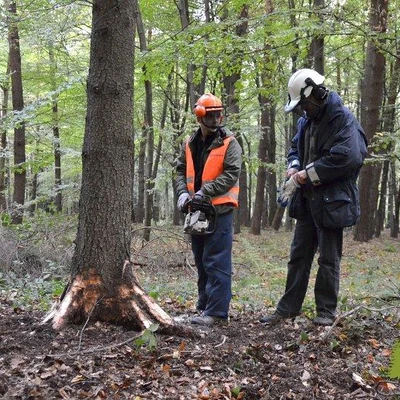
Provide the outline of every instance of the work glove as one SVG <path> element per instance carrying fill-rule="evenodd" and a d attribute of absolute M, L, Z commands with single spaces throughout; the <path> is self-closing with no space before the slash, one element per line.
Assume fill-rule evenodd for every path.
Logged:
<path fill-rule="evenodd" d="M 187 208 L 186 206 L 190 199 L 190 197 L 189 193 L 185 192 L 179 196 L 177 203 L 177 207 L 179 211 L 185 212 Z"/>
<path fill-rule="evenodd" d="M 200 202 L 202 202 L 204 199 L 204 192 L 201 190 L 200 190 L 196 192 L 194 196 L 194 200 Z"/>
<path fill-rule="evenodd" d="M 279 195 L 277 200 L 279 204 L 283 207 L 286 207 L 290 199 L 298 187 L 302 186 L 294 179 L 292 175 L 283 185 L 281 189 L 279 191 Z"/>

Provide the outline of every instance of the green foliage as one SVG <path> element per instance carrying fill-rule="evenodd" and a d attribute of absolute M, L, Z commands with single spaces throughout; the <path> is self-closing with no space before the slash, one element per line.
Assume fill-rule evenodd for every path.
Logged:
<path fill-rule="evenodd" d="M 49 275 L 46 275 L 38 277 L 27 275 L 23 278 L 19 278 L 13 274 L 9 273 L 7 275 L 0 273 L 0 290 L 4 290 L 8 292 L 8 297 L 12 302 L 12 307 L 15 309 L 33 309 L 45 312 L 49 310 L 55 299 L 59 297 L 63 291 L 65 286 L 65 279 L 53 278 Z"/>
<path fill-rule="evenodd" d="M 400 379 L 400 341 L 398 340 L 394 345 L 393 347 L 391 359 L 390 366 L 388 373 L 389 378 L 394 379 Z"/>
<path fill-rule="evenodd" d="M 157 345 L 157 339 L 154 333 L 158 330 L 159 326 L 158 324 L 151 324 L 149 328 L 144 330 L 141 336 L 135 340 L 135 345 L 139 348 L 145 348 L 150 351 L 154 351 L 156 349 Z"/>

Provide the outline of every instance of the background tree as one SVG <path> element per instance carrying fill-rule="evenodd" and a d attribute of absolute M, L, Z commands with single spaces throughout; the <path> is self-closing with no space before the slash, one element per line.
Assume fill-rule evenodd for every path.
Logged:
<path fill-rule="evenodd" d="M 16 116 L 24 110 L 24 103 L 22 79 L 22 69 L 18 27 L 17 20 L 17 9 L 15 1 L 11 1 L 8 8 L 9 14 L 9 28 L 8 32 L 9 48 L 9 60 L 11 79 L 12 102 L 14 114 Z M 26 171 L 25 140 L 25 123 L 22 118 L 14 127 L 14 181 L 13 206 L 12 223 L 17 224 L 22 223 L 23 215 L 23 206 L 25 202 Z"/>
<path fill-rule="evenodd" d="M 7 176 L 6 172 L 7 146 L 7 131 L 4 126 L 1 129 L 1 137 L 0 160 L 0 212 L 7 210 L 6 184 L 6 180 Z M 7 63 L 7 70 L 4 78 L 1 84 L 1 90 L 3 94 L 3 98 L 1 106 L 1 118 L 4 119 L 6 118 L 8 112 L 9 92 L 9 63 Z"/>
<path fill-rule="evenodd" d="M 372 38 L 368 41 L 367 46 L 365 68 L 362 86 L 361 99 L 361 124 L 365 130 L 366 136 L 369 142 L 373 141 L 374 136 L 378 130 L 379 126 L 383 96 L 385 69 L 385 58 L 381 48 L 384 43 L 383 35 L 387 29 L 387 21 L 388 1 L 376 0 L 371 0 L 369 22 L 370 30 L 377 34 L 378 39 Z M 354 238 L 359 241 L 367 241 L 373 238 L 378 197 L 378 188 L 381 172 L 381 162 L 373 163 L 367 162 L 361 171 L 359 179 L 360 197 L 360 201 L 362 212 L 360 220 L 354 231 Z"/>

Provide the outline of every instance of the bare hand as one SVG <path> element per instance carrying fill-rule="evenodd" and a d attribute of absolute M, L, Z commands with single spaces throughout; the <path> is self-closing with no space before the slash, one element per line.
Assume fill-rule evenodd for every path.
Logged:
<path fill-rule="evenodd" d="M 298 171 L 295 175 L 294 173 L 293 179 L 298 183 L 302 185 L 306 183 L 307 181 L 307 174 L 305 170 L 300 170 L 302 171 Z"/>

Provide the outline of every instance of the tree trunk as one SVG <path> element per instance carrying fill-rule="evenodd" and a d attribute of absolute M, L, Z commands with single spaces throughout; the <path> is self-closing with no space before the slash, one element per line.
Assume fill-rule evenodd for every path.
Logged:
<path fill-rule="evenodd" d="M 267 222 L 270 227 L 272 223 L 277 210 L 277 180 L 276 171 L 272 168 L 268 168 L 267 181 L 267 185 L 268 213 L 268 219 Z M 276 142 L 275 119 L 275 108 L 271 104 L 270 109 L 270 115 L 271 121 L 270 123 L 271 129 L 269 130 L 268 141 L 267 162 L 271 165 L 276 165 Z"/>
<path fill-rule="evenodd" d="M 261 231 L 261 224 L 263 212 L 263 208 L 265 207 L 265 195 L 267 168 L 266 169 L 268 139 L 270 127 L 270 120 L 268 100 L 265 96 L 261 95 L 259 97 L 260 107 L 262 111 L 261 114 L 261 137 L 259 141 L 258 152 L 259 168 L 258 166 L 255 199 L 250 232 L 256 235 L 260 235 Z"/>
<path fill-rule="evenodd" d="M 187 66 L 187 92 L 189 97 L 189 101 L 190 109 L 194 108 L 198 96 L 203 93 L 196 93 L 194 81 L 195 64 L 189 63 Z M 182 30 L 184 30 L 188 27 L 190 23 L 189 16 L 189 7 L 188 0 L 178 0 L 177 5 L 179 12 L 181 23 Z"/>
<path fill-rule="evenodd" d="M 324 38 L 323 34 L 318 34 L 314 36 L 311 45 L 311 54 L 313 58 L 314 62 L 314 69 L 324 76 Z M 319 21 L 319 26 L 321 30 L 324 23 L 324 17 L 321 12 L 325 6 L 325 0 L 314 0 L 314 5 L 313 7 Z"/>
<path fill-rule="evenodd" d="M 380 109 L 382 104 L 384 83 L 385 57 L 381 49 L 377 44 L 378 39 L 378 44 L 385 39 L 380 39 L 380 35 L 386 33 L 386 22 L 388 6 L 388 2 L 384 0 L 371 0 L 370 16 L 369 23 L 371 32 L 375 32 L 376 36 L 368 42 L 367 49 L 365 71 L 361 92 L 362 96 L 361 107 L 361 124 L 365 131 L 367 139 L 371 143 L 379 125 Z M 378 188 L 381 171 L 381 163 L 375 164 L 367 164 L 361 169 L 359 180 L 361 215 L 360 220 L 354 231 L 354 240 L 365 242 L 372 239 L 374 232 L 378 195 Z"/>
<path fill-rule="evenodd" d="M 0 156 L 0 212 L 7 210 L 6 182 L 6 157 L 7 151 L 7 132 L 5 128 L 1 128 L 1 133 Z M 8 80 L 9 72 L 9 65 L 8 63 L 6 74 L 7 79 L 5 79 L 1 89 L 3 93 L 3 102 L 1 106 L 1 118 L 5 119 L 7 114 L 9 97 L 9 78 Z"/>
<path fill-rule="evenodd" d="M 9 61 L 11 77 L 12 97 L 13 111 L 17 113 L 22 111 L 24 107 L 22 76 L 20 47 L 19 40 L 19 35 L 17 22 L 17 15 L 16 2 L 12 0 L 8 8 L 9 14 L 8 40 L 9 42 Z M 13 197 L 12 224 L 18 224 L 22 223 L 23 217 L 23 208 L 25 200 L 26 172 L 26 168 L 25 163 L 26 159 L 25 150 L 25 124 L 23 120 L 18 123 L 14 129 L 14 188 Z"/>
<path fill-rule="evenodd" d="M 144 234 L 144 240 L 149 241 L 150 239 L 150 228 L 152 219 L 153 195 L 154 182 L 152 178 L 153 174 L 154 138 L 153 109 L 152 108 L 153 99 L 152 88 L 152 84 L 149 79 L 145 79 L 144 83 L 146 96 L 145 97 L 145 108 L 144 127 L 146 135 L 146 142 L 147 152 L 145 178 L 144 207 L 144 220 L 145 228 L 143 232 Z M 140 46 L 140 49 L 144 54 L 147 50 L 147 41 L 138 0 L 134 0 L 133 3 L 135 20 L 136 22 Z M 145 64 L 143 66 L 143 75 L 147 76 L 147 68 Z"/>
<path fill-rule="evenodd" d="M 267 190 L 266 186 L 268 173 L 266 164 L 270 162 L 271 154 L 275 157 L 274 139 L 274 131 L 271 124 L 272 120 L 271 109 L 272 109 L 270 96 L 268 94 L 271 81 L 271 72 L 268 67 L 271 63 L 270 46 L 268 42 L 266 42 L 263 49 L 264 55 L 264 61 L 261 67 L 258 98 L 261 112 L 261 137 L 259 141 L 258 154 L 258 159 L 260 163 L 258 168 L 255 198 L 253 215 L 252 216 L 250 233 L 258 235 L 261 233 L 261 227 L 263 214 L 268 218 L 269 209 L 268 204 L 269 199 L 266 196 Z M 265 0 L 266 15 L 273 13 L 273 5 L 271 0 Z M 275 191 L 276 189 L 276 177 L 275 179 Z"/>
<path fill-rule="evenodd" d="M 139 146 L 138 163 L 137 174 L 138 178 L 137 193 L 137 202 L 135 215 L 136 219 L 135 222 L 139 223 L 143 223 L 144 219 L 144 206 L 145 202 L 144 198 L 145 188 L 145 169 L 146 147 L 146 129 L 144 125 L 142 127 L 141 138 Z"/>
<path fill-rule="evenodd" d="M 400 188 L 399 188 L 394 204 L 394 214 L 393 223 L 391 229 L 390 237 L 394 238 L 398 238 L 399 232 L 399 228 L 400 208 Z"/>
<path fill-rule="evenodd" d="M 76 246 L 73 258 L 71 279 L 58 304 L 46 318 L 45 322 L 52 321 L 54 328 L 59 329 L 67 323 L 81 323 L 89 319 L 93 321 L 98 320 L 144 329 L 156 321 L 164 327 L 172 327 L 173 320 L 142 290 L 133 273 L 130 255 L 131 236 L 132 182 L 133 146 L 132 133 L 133 49 L 134 11 L 132 1 L 116 2 L 108 0 L 94 0 L 93 5 L 93 21 L 90 57 L 90 66 L 87 87 L 88 104 L 82 157 L 83 167 Z"/>
<path fill-rule="evenodd" d="M 389 161 L 385 159 L 383 166 L 382 173 L 380 191 L 379 202 L 375 224 L 375 236 L 379 238 L 384 227 L 385 212 L 386 206 L 386 196 L 388 188 Z"/>
<path fill-rule="evenodd" d="M 242 60 L 242 51 L 235 51 L 232 55 L 232 60 L 231 65 L 235 65 L 234 71 L 237 71 L 224 76 L 223 81 L 226 95 L 225 106 L 229 110 L 230 122 L 237 139 L 243 150 L 243 141 L 241 137 L 239 124 L 234 123 L 238 120 L 239 110 L 239 106 L 238 97 L 236 91 L 236 83 L 241 80 Z M 239 184 L 240 188 L 239 197 L 240 210 L 235 210 L 234 227 L 235 234 L 240 233 L 241 220 L 247 211 L 248 204 L 247 201 L 247 177 L 246 166 L 244 162 L 242 162 L 242 169 L 239 180 Z M 248 5 L 243 5 L 240 11 L 239 21 L 243 21 L 236 26 L 235 33 L 238 38 L 240 38 L 246 35 L 248 31 Z"/>
<path fill-rule="evenodd" d="M 62 210 L 62 195 L 61 186 L 62 182 L 61 177 L 61 155 L 60 132 L 59 126 L 58 103 L 58 95 L 54 94 L 52 102 L 52 125 L 53 135 L 54 157 L 54 187 L 55 193 L 54 202 L 56 211 L 61 212 Z M 55 94 L 57 87 L 56 80 L 56 74 L 57 68 L 54 53 L 53 45 L 51 43 L 49 46 L 49 57 L 51 73 L 52 86 L 52 90 Z"/>
<path fill-rule="evenodd" d="M 399 220 L 400 198 L 400 188 L 396 191 L 396 164 L 393 160 L 390 164 L 390 179 L 389 192 L 390 198 L 389 205 L 388 210 L 389 208 L 390 224 L 390 237 L 397 238 L 399 233 Z"/>
<path fill-rule="evenodd" d="M 397 57 L 393 64 L 392 72 L 388 89 L 388 93 L 387 102 L 383 110 L 382 117 L 382 131 L 385 132 L 392 137 L 394 137 L 396 114 L 396 102 L 400 85 L 400 48 L 397 51 Z M 383 230 L 386 205 L 387 202 L 382 199 L 386 199 L 387 187 L 389 186 L 389 194 L 391 202 L 396 205 L 397 198 L 396 191 L 396 179 L 393 180 L 393 184 L 388 186 L 388 173 L 390 162 L 389 160 L 385 160 L 384 165 L 384 169 L 382 174 L 380 194 L 381 198 L 380 205 L 378 212 L 378 220 L 376 224 L 376 236 L 380 235 L 379 229 Z M 397 238 L 398 231 L 398 219 L 397 222 L 397 226 L 394 218 L 390 218 L 390 223 L 391 235 L 395 234 Z M 396 146 L 394 141 L 390 141 L 392 142 L 384 147 L 387 153 L 391 153 Z M 395 173 L 394 165 L 393 167 L 393 173 Z"/>

